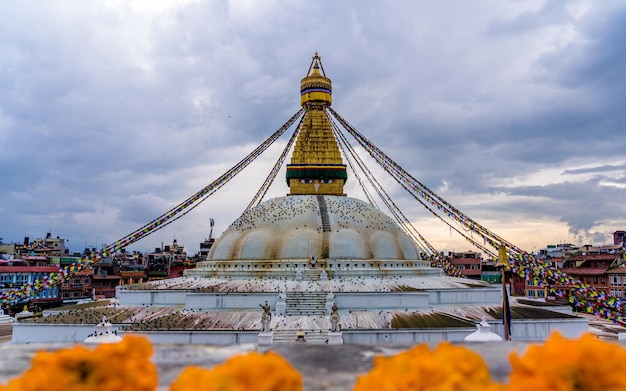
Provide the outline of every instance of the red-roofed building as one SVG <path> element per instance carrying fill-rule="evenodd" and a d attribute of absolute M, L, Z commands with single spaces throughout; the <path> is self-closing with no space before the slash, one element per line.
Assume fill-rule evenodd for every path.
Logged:
<path fill-rule="evenodd" d="M 608 271 L 608 279 L 610 290 L 612 296 L 621 298 L 626 297 L 626 265 L 622 265 Z"/>
<path fill-rule="evenodd" d="M 116 288 L 120 283 L 121 279 L 120 275 L 105 275 L 96 273 L 92 277 L 92 284 L 95 298 L 114 298 L 116 294 Z"/>
<path fill-rule="evenodd" d="M 50 275 L 50 273 L 58 273 L 60 268 L 52 266 L 0 266 L 0 292 L 20 287 L 28 284 L 32 284 L 36 281 Z M 43 308 L 48 308 L 52 306 L 60 304 L 59 289 L 57 286 L 51 286 L 34 295 L 30 300 L 32 302 Z"/>
<path fill-rule="evenodd" d="M 472 279 L 480 280 L 482 271 L 482 258 L 480 253 L 469 251 L 465 252 L 451 253 L 450 262 L 453 267 L 461 271 L 465 277 Z"/>
<path fill-rule="evenodd" d="M 84 299 L 89 299 L 94 297 L 93 287 L 92 283 L 93 271 L 89 269 L 84 269 L 73 275 L 69 280 L 62 283 L 60 287 L 60 298 L 65 302 L 77 301 Z"/>
<path fill-rule="evenodd" d="M 105 257 L 90 265 L 94 271 L 92 278 L 92 282 L 95 298 L 115 298 L 116 286 L 120 284 L 121 278 L 118 273 L 120 269 L 119 263 L 111 257 Z"/>
<path fill-rule="evenodd" d="M 595 253 L 585 253 L 570 255 L 565 258 L 563 262 L 563 272 L 580 281 L 595 288 L 596 290 L 610 293 L 611 289 L 609 283 L 609 270 L 616 268 L 621 264 L 621 253 Z"/>

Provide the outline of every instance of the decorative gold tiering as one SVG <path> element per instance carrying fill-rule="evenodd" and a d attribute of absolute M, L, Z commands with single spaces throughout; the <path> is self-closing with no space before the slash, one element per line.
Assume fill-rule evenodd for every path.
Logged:
<path fill-rule="evenodd" d="M 306 76 L 301 81 L 301 105 L 304 105 L 308 102 L 324 102 L 330 106 L 332 103 L 332 84 L 330 79 L 326 77 L 320 58 L 316 51 Z"/>
<path fill-rule="evenodd" d="M 331 95 L 332 89 L 331 80 L 326 77 L 320 58 L 316 51 L 306 76 L 301 80 L 301 103 L 306 109 L 299 136 L 296 142 L 290 164 L 287 165 L 287 181 L 290 188 L 290 195 L 345 195 L 342 188 L 347 178 L 346 169 L 337 142 L 331 129 L 329 120 L 324 110 L 332 103 Z"/>

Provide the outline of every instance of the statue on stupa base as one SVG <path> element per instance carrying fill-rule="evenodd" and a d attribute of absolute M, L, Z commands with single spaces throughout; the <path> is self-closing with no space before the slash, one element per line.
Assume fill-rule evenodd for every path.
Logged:
<path fill-rule="evenodd" d="M 340 316 L 338 312 L 338 308 L 336 304 L 337 303 L 333 304 L 333 305 L 331 313 L 329 317 L 331 326 L 330 332 L 339 332 L 340 330 L 340 326 L 339 324 L 340 320 Z"/>
<path fill-rule="evenodd" d="M 262 332 L 269 332 L 270 330 L 271 314 L 271 309 L 267 301 L 265 301 L 265 304 L 259 304 L 259 306 L 263 309 L 263 313 L 261 319 L 262 328 L 261 329 Z"/>

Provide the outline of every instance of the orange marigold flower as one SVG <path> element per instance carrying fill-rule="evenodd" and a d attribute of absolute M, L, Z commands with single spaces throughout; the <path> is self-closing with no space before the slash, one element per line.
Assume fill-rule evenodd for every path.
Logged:
<path fill-rule="evenodd" d="M 621 372 L 621 364 L 626 361 L 626 350 L 617 344 L 599 340 L 587 333 L 578 340 L 567 339 L 554 332 L 544 345 L 531 345 L 524 356 L 520 357 L 513 352 L 510 357 L 512 370 L 508 389 L 512 391 L 534 389 L 540 389 L 558 391 L 575 391 L 580 390 L 595 391 L 626 390 L 626 379 Z"/>
<path fill-rule="evenodd" d="M 371 390 L 382 391 L 417 390 L 426 391 L 441 391 L 488 390 L 499 391 L 504 389 L 504 385 L 492 382 L 487 365 L 480 355 L 464 347 L 454 346 L 446 342 L 442 342 L 432 352 L 427 345 L 418 345 L 409 350 L 390 357 L 375 357 L 374 362 L 374 368 L 367 374 L 358 377 L 353 391 L 367 391 Z"/>
<path fill-rule="evenodd" d="M 10 380 L 5 391 L 34 391 L 38 390 L 55 391 L 117 391 L 122 390 L 145 391 L 155 391 L 157 386 L 157 370 L 155 364 L 150 361 L 152 353 L 152 346 L 146 337 L 128 335 L 120 343 L 103 344 L 99 345 L 93 350 L 81 345 L 53 352 L 38 351 L 32 361 L 31 367 L 18 378 Z"/>
<path fill-rule="evenodd" d="M 193 366 L 185 368 L 178 378 L 170 386 L 170 391 L 245 391 L 249 390 L 262 391 L 302 391 L 302 375 L 295 369 L 281 356 L 272 352 L 264 353 L 252 352 L 245 355 L 232 357 L 222 364 L 214 367 L 210 370 Z"/>

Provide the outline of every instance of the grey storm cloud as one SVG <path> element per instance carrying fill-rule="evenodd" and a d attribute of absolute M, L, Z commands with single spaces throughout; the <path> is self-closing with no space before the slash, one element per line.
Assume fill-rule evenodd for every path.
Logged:
<path fill-rule="evenodd" d="M 475 219 L 507 227 L 506 214 L 516 215 L 520 222 L 554 222 L 551 235 L 504 237 L 523 246 L 542 247 L 544 240 L 607 240 L 613 230 L 626 228 L 626 172 L 623 98 L 626 93 L 625 61 L 626 7 L 621 1 L 451 2 L 446 3 L 354 1 L 285 2 L 193 1 L 64 1 L 43 3 L 30 1 L 0 3 L 0 237 L 9 242 L 51 233 L 70 239 L 72 244 L 111 243 L 179 203 L 221 175 L 279 127 L 299 109 L 299 83 L 317 50 L 333 83 L 333 108 L 414 176 Z M 270 170 L 282 147 L 277 145 L 191 214 L 135 245 L 143 251 L 175 237 L 193 252 L 208 233 L 210 216 L 215 219 L 217 234 L 241 213 Z M 391 194 L 418 219 L 420 207 L 388 179 Z M 268 196 L 285 195 L 284 180 L 278 178 Z M 459 245 L 442 241 L 437 247 L 452 248 Z M 427 239 L 430 227 L 420 229 Z"/>

